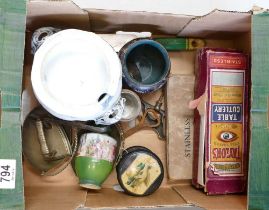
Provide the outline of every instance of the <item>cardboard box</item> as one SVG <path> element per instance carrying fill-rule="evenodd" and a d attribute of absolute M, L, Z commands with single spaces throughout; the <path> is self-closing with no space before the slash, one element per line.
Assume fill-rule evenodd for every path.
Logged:
<path fill-rule="evenodd" d="M 26 5 L 25 1 L 12 1 L 4 0 L 0 2 L 0 209 L 16 209 L 18 210 L 23 208 L 24 204 L 23 178 L 22 173 L 21 134 L 20 112 L 21 104 L 21 85 L 23 64 L 25 32 L 26 10 Z"/>
<path fill-rule="evenodd" d="M 195 98 L 200 98 L 201 101 L 195 111 L 194 124 L 194 130 L 200 130 L 200 132 L 195 133 L 194 144 L 199 149 L 193 149 L 200 152 L 194 155 L 193 170 L 193 184 L 198 188 L 204 188 L 204 191 L 211 195 L 216 194 L 222 194 L 237 193 L 246 191 L 247 179 L 247 163 L 249 111 L 248 105 L 249 93 L 249 60 L 248 55 L 233 50 L 209 48 L 202 48 L 197 54 L 196 84 L 195 87 Z"/>
<path fill-rule="evenodd" d="M 30 47 L 30 41 L 32 33 L 35 29 L 45 26 L 52 26 L 64 28 L 76 28 L 101 33 L 113 33 L 118 30 L 133 31 L 149 31 L 157 35 L 174 35 L 206 38 L 208 47 L 236 48 L 250 54 L 251 12 L 233 12 L 216 10 L 199 17 L 192 15 L 183 15 L 153 12 L 108 10 L 98 9 L 88 9 L 87 4 L 81 9 L 77 0 L 75 5 L 72 1 L 28 1 L 28 8 L 26 38 L 22 93 L 22 119 L 38 104 L 32 93 L 30 78 L 32 58 Z M 35 173 L 25 160 L 23 164 L 25 199 L 26 210 L 58 209 L 69 210 L 80 207 L 117 209 L 124 208 L 134 208 L 187 207 L 197 206 L 207 209 L 247 209 L 247 195 L 206 196 L 203 192 L 192 188 L 190 180 L 171 181 L 167 177 L 167 172 L 160 189 L 150 196 L 139 198 L 129 196 L 113 190 L 113 185 L 118 183 L 114 171 L 103 185 L 103 190 L 96 192 L 82 189 L 78 186 L 77 181 L 71 166 L 55 177 L 42 177 Z M 160 157 L 166 167 L 166 142 L 159 141 L 154 131 L 146 130 L 137 133 L 126 140 L 126 147 L 137 145 L 148 147 Z M 194 75 L 194 60 L 196 52 L 192 51 L 170 53 L 172 65 L 171 74 L 188 75 Z M 154 94 L 145 96 L 150 100 L 156 98 Z"/>
<path fill-rule="evenodd" d="M 252 21 L 252 63 L 251 72 L 252 86 L 251 90 L 252 94 L 251 101 L 251 112 L 250 131 L 251 129 L 250 144 L 249 169 L 248 198 L 248 209 L 269 209 L 269 155 L 268 150 L 269 146 L 268 135 L 269 137 L 268 122 L 268 112 L 269 114 L 268 105 L 268 89 L 269 87 L 268 80 L 269 60 L 267 59 L 268 55 L 268 45 L 264 43 L 269 43 L 269 30 L 268 26 L 269 22 L 269 17 L 268 13 L 264 13 L 253 16 Z"/>

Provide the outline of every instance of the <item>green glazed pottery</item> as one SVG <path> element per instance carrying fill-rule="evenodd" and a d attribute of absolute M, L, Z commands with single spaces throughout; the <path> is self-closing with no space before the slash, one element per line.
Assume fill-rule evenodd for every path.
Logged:
<path fill-rule="evenodd" d="M 81 135 L 80 141 L 80 145 L 78 149 L 77 155 L 75 158 L 75 170 L 77 175 L 79 179 L 79 183 L 81 187 L 92 189 L 101 189 L 101 185 L 106 179 L 112 171 L 115 158 L 116 154 L 117 145 L 117 141 L 113 138 L 105 134 L 93 133 L 86 133 Z"/>

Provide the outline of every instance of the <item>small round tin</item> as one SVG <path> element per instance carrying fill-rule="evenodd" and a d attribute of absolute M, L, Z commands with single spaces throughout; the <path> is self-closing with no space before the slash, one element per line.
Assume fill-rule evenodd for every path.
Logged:
<path fill-rule="evenodd" d="M 144 147 L 139 146 L 135 146 L 127 149 L 123 152 L 122 157 L 116 168 L 117 174 L 117 178 L 120 185 L 124 190 L 127 194 L 135 196 L 146 196 L 151 194 L 157 190 L 161 184 L 164 176 L 164 171 L 162 163 L 158 156 L 148 149 Z"/>
<path fill-rule="evenodd" d="M 131 121 L 133 120 L 140 114 L 141 110 L 141 101 L 138 95 L 132 91 L 131 91 L 127 89 L 123 89 L 121 93 L 121 97 L 125 99 L 125 107 L 120 121 L 124 121 L 123 122 L 127 121 Z"/>

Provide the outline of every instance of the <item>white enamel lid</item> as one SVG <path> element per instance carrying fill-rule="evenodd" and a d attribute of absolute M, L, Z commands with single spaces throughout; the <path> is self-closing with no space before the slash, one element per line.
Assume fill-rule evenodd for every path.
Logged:
<path fill-rule="evenodd" d="M 34 92 L 36 97 L 42 106 L 48 110 L 52 114 L 59 118 L 66 120 L 80 120 L 82 121 L 93 120 L 102 115 L 112 107 L 120 97 L 122 84 L 122 70 L 120 61 L 117 54 L 109 44 L 97 35 L 93 33 L 74 29 L 69 29 L 58 32 L 47 39 L 41 46 L 35 54 L 32 68 L 31 79 Z"/>

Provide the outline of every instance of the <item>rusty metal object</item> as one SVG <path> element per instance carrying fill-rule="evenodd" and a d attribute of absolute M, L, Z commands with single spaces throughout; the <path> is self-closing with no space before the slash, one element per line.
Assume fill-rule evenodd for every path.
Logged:
<path fill-rule="evenodd" d="M 147 102 L 143 100 L 141 101 L 143 106 L 142 110 L 151 109 L 155 110 L 158 115 L 160 120 L 160 124 L 157 126 L 153 128 L 154 132 L 159 136 L 157 137 L 161 140 L 165 140 L 166 139 L 165 124 L 165 111 L 161 108 L 163 103 L 164 94 L 163 91 L 161 95 L 159 98 L 156 102 L 155 105 L 152 105 Z M 152 123 L 154 122 L 154 118 L 149 114 L 148 116 L 147 114 L 146 120 L 148 123 Z"/>
<path fill-rule="evenodd" d="M 124 132 L 124 137 L 126 138 L 132 135 L 140 130 L 150 128 L 154 128 L 159 126 L 161 122 L 161 121 L 157 112 L 153 109 L 146 109 L 142 117 L 140 117 L 138 125 L 134 126 L 136 127 L 131 128 L 128 130 Z M 151 122 L 146 121 L 146 119 L 150 114 L 152 118 L 153 116 L 154 121 L 150 123 Z"/>

